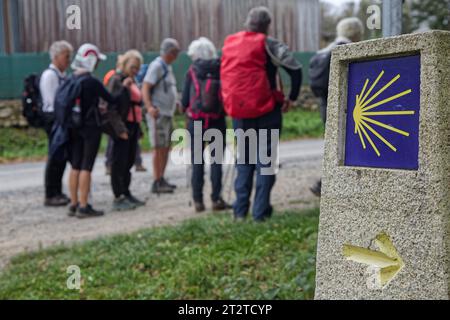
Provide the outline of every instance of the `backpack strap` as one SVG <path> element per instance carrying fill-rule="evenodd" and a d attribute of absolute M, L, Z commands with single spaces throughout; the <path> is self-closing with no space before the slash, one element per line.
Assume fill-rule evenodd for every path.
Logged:
<path fill-rule="evenodd" d="M 189 68 L 189 72 L 195 89 L 196 95 L 195 97 L 191 98 L 191 102 L 190 107 L 195 101 L 195 100 L 200 98 L 201 92 L 201 88 L 194 70 L 192 66 Z"/>
<path fill-rule="evenodd" d="M 44 73 L 46 70 L 50 70 L 53 71 L 58 78 L 59 85 L 60 85 L 64 82 L 65 78 L 60 76 L 59 72 L 54 68 L 49 67 L 49 69 L 48 67 L 45 71 L 44 69 Z"/>
<path fill-rule="evenodd" d="M 163 68 L 164 72 L 162 77 L 158 79 L 158 81 L 154 84 L 153 88 L 156 88 L 167 76 L 169 72 L 168 68 L 167 67 L 163 61 L 159 60 L 160 63 Z M 167 92 L 167 86 L 164 80 L 164 91 Z"/>

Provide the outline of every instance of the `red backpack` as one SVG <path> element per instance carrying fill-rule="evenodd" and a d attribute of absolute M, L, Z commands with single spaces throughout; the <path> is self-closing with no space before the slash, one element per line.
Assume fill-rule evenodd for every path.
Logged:
<path fill-rule="evenodd" d="M 266 47 L 266 35 L 259 33 L 243 31 L 227 37 L 224 44 L 221 65 L 222 96 L 225 110 L 228 115 L 234 118 L 242 119 L 249 118 L 255 118 L 265 114 L 273 110 L 278 99 L 279 93 L 271 89 L 266 69 L 267 58 Z"/>
<path fill-rule="evenodd" d="M 219 61 L 217 61 L 217 72 L 211 71 L 213 72 L 201 73 L 197 74 L 193 65 L 190 68 L 188 72 L 192 80 L 192 83 L 190 93 L 191 100 L 187 112 L 189 117 L 194 120 L 205 119 L 204 128 L 209 127 L 209 120 L 217 120 L 224 116 L 223 106 L 221 94 L 221 88 L 219 68 Z"/>
<path fill-rule="evenodd" d="M 201 78 L 197 76 L 192 66 L 189 70 L 193 84 L 191 87 L 191 97 L 190 108 L 193 114 L 205 115 L 215 115 L 219 116 L 223 114 L 223 109 L 221 96 L 220 91 L 220 79 L 209 76 L 205 78 Z"/>

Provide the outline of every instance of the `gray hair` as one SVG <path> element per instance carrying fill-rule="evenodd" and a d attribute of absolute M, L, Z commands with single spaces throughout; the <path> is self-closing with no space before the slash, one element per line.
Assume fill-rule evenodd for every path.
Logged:
<path fill-rule="evenodd" d="M 248 31 L 255 32 L 263 33 L 267 34 L 270 25 L 272 21 L 271 13 L 267 7 L 262 6 L 256 7 L 250 10 L 248 14 L 247 19 L 245 23 L 245 27 L 246 27 Z"/>
<path fill-rule="evenodd" d="M 167 38 L 162 41 L 160 49 L 160 53 L 162 56 L 173 52 L 175 51 L 178 52 L 180 51 L 180 47 L 178 41 L 172 38 Z"/>
<path fill-rule="evenodd" d="M 337 25 L 336 29 L 338 38 L 339 37 L 344 37 L 348 39 L 354 41 L 356 37 L 357 38 L 361 39 L 361 38 L 364 33 L 364 28 L 362 23 L 361 20 L 356 17 L 350 17 L 348 18 L 342 19 Z"/>
<path fill-rule="evenodd" d="M 63 40 L 61 41 L 57 41 L 52 44 L 49 49 L 49 53 L 51 61 L 52 60 L 54 60 L 54 58 L 66 50 L 68 50 L 72 53 L 73 52 L 73 48 L 71 44 L 68 42 Z"/>
<path fill-rule="evenodd" d="M 205 60 L 210 60 L 215 59 L 218 57 L 216 48 L 212 42 L 207 38 L 203 37 L 193 41 L 190 45 L 188 49 L 188 54 L 193 61 L 200 59 Z"/>

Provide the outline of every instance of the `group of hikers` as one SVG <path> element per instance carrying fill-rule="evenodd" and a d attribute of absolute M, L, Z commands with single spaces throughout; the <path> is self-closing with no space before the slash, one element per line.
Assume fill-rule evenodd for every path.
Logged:
<path fill-rule="evenodd" d="M 106 57 L 93 43 L 80 46 L 71 64 L 73 48 L 67 41 L 54 42 L 50 48 L 51 63 L 38 80 L 43 124 L 49 138 L 49 151 L 45 174 L 45 206 L 69 206 L 68 215 L 80 218 L 102 216 L 104 212 L 93 208 L 88 201 L 91 190 L 91 176 L 103 133 L 108 133 L 107 170 L 111 177 L 114 210 L 131 210 L 146 204 L 130 192 L 132 166 L 136 165 L 138 170 L 144 170 L 140 156 L 139 140 L 143 137 L 141 122 L 146 121 L 153 152 L 153 184 L 150 191 L 157 194 L 172 193 L 177 188 L 164 177 L 172 145 L 173 118 L 177 108 L 187 115 L 187 129 L 191 136 L 191 151 L 197 135 L 216 128 L 223 136 L 223 149 L 226 145 L 226 116 L 231 116 L 234 130 L 282 130 L 282 114 L 290 110 L 299 96 L 302 80 L 302 67 L 286 44 L 268 36 L 272 18 L 266 7 L 256 7 L 249 12 L 245 25 L 245 30 L 227 37 L 220 58 L 214 45 L 209 39 L 202 37 L 192 42 L 187 52 L 193 62 L 186 75 L 180 101 L 172 65 L 176 61 L 181 50 L 177 41 L 169 37 L 161 43 L 160 56 L 148 65 L 144 65 L 143 57 L 137 50 L 130 50 L 119 56 L 116 68 L 107 74 L 101 82 L 92 74 Z M 271 165 L 256 157 L 256 162 L 244 161 L 235 163 L 237 175 L 234 184 L 236 199 L 232 206 L 222 199 L 222 162 L 212 162 L 210 172 L 212 209 L 216 211 L 233 209 L 235 220 L 245 220 L 250 210 L 252 190 L 256 174 L 255 192 L 252 211 L 255 222 L 269 219 L 273 210 L 270 199 L 276 176 L 261 173 L 262 169 Z M 349 18 L 338 25 L 338 39 L 328 48 L 318 53 L 312 62 L 314 83 L 328 82 L 330 53 L 333 46 L 360 40 L 363 25 L 355 18 Z M 191 185 L 195 209 L 198 213 L 206 210 L 203 197 L 204 177 L 204 162 L 194 163 L 195 153 L 191 152 L 192 168 Z M 284 69 L 290 77 L 290 93 L 284 97 L 278 74 L 278 68 Z M 71 166 L 69 177 L 69 197 L 63 193 L 62 182 L 67 160 Z M 327 94 L 317 86 L 313 89 L 322 95 L 321 109 L 325 115 Z M 257 144 L 264 143 L 270 155 L 272 144 L 270 140 L 259 141 L 259 135 Z M 200 123 L 202 129 L 200 133 L 194 130 L 195 123 Z M 320 195 L 320 183 L 311 190 Z M 65 73 L 70 65 L 74 73 L 69 76 Z M 244 150 L 250 150 L 250 141 L 245 141 Z M 207 142 L 202 142 L 202 152 Z M 23 103 L 31 103 L 26 97 Z"/>

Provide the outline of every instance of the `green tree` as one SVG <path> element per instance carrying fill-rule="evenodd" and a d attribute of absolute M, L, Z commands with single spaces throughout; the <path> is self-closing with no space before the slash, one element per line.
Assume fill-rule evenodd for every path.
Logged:
<path fill-rule="evenodd" d="M 409 7 L 409 13 L 410 25 L 405 28 L 411 32 L 417 30 L 431 29 L 450 30 L 450 0 L 409 0 L 404 4 Z"/>

